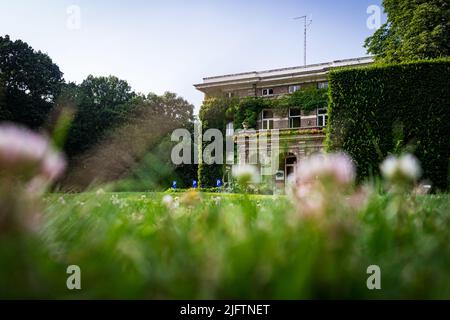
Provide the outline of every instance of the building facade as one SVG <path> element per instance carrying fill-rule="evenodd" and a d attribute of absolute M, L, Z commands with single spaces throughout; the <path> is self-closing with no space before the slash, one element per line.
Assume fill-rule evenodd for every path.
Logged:
<path fill-rule="evenodd" d="M 277 189 L 282 190 L 286 184 L 287 179 L 296 169 L 296 163 L 303 158 L 313 153 L 323 151 L 325 135 L 324 131 L 327 121 L 327 106 L 326 105 L 309 112 L 304 112 L 297 108 L 281 109 L 272 109 L 262 110 L 258 117 L 256 128 L 248 128 L 243 123 L 243 129 L 234 133 L 232 122 L 227 127 L 227 134 L 233 134 L 235 138 L 239 163 L 258 163 L 254 158 L 263 151 L 258 141 L 260 135 L 266 135 L 276 129 L 279 136 L 279 154 L 278 169 L 270 176 L 264 180 Z M 194 86 L 205 94 L 205 98 L 216 97 L 261 97 L 269 99 L 275 99 L 281 96 L 311 87 L 322 88 L 328 88 L 327 75 L 331 69 L 343 67 L 370 65 L 374 61 L 370 57 L 359 58 L 342 60 L 305 66 L 255 72 L 251 72 L 219 76 L 204 78 L 202 83 Z M 263 146 L 271 157 L 272 146 L 268 138 L 268 144 Z"/>

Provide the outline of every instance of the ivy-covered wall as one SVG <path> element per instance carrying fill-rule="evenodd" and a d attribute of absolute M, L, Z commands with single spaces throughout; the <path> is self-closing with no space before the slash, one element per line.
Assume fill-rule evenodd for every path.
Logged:
<path fill-rule="evenodd" d="M 259 114 L 265 109 L 281 109 L 298 108 L 306 112 L 314 110 L 318 108 L 322 108 L 327 105 L 327 89 L 318 89 L 314 87 L 309 87 L 305 89 L 297 91 L 291 94 L 286 95 L 271 99 L 259 97 L 250 97 L 242 99 L 236 104 L 235 109 L 234 125 L 236 129 L 242 128 L 242 124 L 246 123 L 249 128 L 256 128 L 256 126 Z"/>
<path fill-rule="evenodd" d="M 329 77 L 330 99 L 327 144 L 329 150 L 341 149 L 348 153 L 356 162 L 360 179 L 379 173 L 379 164 L 389 154 L 407 150 L 414 153 L 421 162 L 424 172 L 423 178 L 430 180 L 435 187 L 445 191 L 448 187 L 450 143 L 450 59 L 423 61 L 394 65 L 374 66 L 362 68 L 337 70 L 330 73 Z"/>
<path fill-rule="evenodd" d="M 203 132 L 210 128 L 218 129 L 225 133 L 226 124 L 233 121 L 235 129 L 242 129 L 244 122 L 250 128 L 256 128 L 258 117 L 262 110 L 274 108 L 279 109 L 286 109 L 295 107 L 307 112 L 323 107 L 327 105 L 327 90 L 312 87 L 276 98 L 271 99 L 259 97 L 249 97 L 240 99 L 236 98 L 210 98 L 205 100 L 200 110 L 199 117 L 202 122 L 202 126 Z M 198 165 L 198 176 L 200 186 L 204 188 L 211 187 L 215 187 L 217 178 L 223 178 L 224 172 L 224 165 L 217 164 L 209 165 L 203 163 Z M 294 132 L 289 132 L 291 135 L 299 132 L 294 130 Z"/>

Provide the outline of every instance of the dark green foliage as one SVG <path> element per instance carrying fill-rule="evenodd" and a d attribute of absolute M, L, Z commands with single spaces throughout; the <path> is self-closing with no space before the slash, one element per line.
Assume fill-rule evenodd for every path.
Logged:
<path fill-rule="evenodd" d="M 215 186 L 216 184 L 216 179 L 223 179 L 224 171 L 223 165 L 221 164 L 213 164 L 209 165 L 204 163 L 202 163 L 198 165 L 198 171 L 199 185 L 203 188 L 210 188 Z"/>
<path fill-rule="evenodd" d="M 234 99 L 220 98 L 212 98 L 204 101 L 199 113 L 199 117 L 202 122 L 202 129 L 203 133 L 207 130 L 212 128 L 220 130 L 224 133 L 227 121 L 230 121 L 231 111 L 236 102 Z M 216 179 L 223 179 L 223 164 L 213 164 L 209 165 L 201 162 L 198 166 L 198 172 L 199 186 L 203 188 L 212 187 L 216 186 Z M 199 158 L 203 154 L 199 152 Z M 203 150 L 204 146 L 200 149 Z"/>
<path fill-rule="evenodd" d="M 329 124 L 327 141 L 329 149 L 341 149 L 348 153 L 356 161 L 359 177 L 366 177 L 379 171 L 379 164 L 390 152 L 398 152 L 407 148 L 418 157 L 424 170 L 424 179 L 429 179 L 435 187 L 443 190 L 447 189 L 447 182 L 450 152 L 450 60 L 423 61 L 396 65 L 376 66 L 353 69 L 347 69 L 331 72 L 329 77 L 330 89 Z"/>
<path fill-rule="evenodd" d="M 19 40 L 14 41 L 10 40 L 9 36 L 0 37 L 0 76 L 3 80 L 3 104 L 0 104 L 0 121 L 10 121 L 20 123 L 32 128 L 38 128 L 45 122 L 49 113 L 53 107 L 55 99 L 59 94 L 63 82 L 62 73 L 57 65 L 53 63 L 49 56 L 39 51 L 36 51 L 27 44 Z"/>
<path fill-rule="evenodd" d="M 7 120 L 11 118 L 11 115 L 8 109 L 7 110 L 6 99 L 6 89 L 4 81 L 0 76 L 0 121 L 3 120 Z"/>
<path fill-rule="evenodd" d="M 78 86 L 70 84 L 65 88 L 65 93 L 77 102 L 77 112 L 69 134 L 65 150 L 70 157 L 81 153 L 97 143 L 107 130 L 114 128 L 124 120 L 131 107 L 130 104 L 131 100 L 135 95 L 126 81 L 121 80 L 114 76 L 104 77 L 94 77 L 91 75 Z"/>
<path fill-rule="evenodd" d="M 270 100 L 265 98 L 250 97 L 240 100 L 236 107 L 235 117 L 234 122 L 235 129 L 239 129 L 243 128 L 244 122 L 248 128 L 256 128 L 258 117 L 262 110 L 265 109 L 270 108 L 271 106 Z"/>
<path fill-rule="evenodd" d="M 365 46 L 370 54 L 374 54 L 377 60 L 388 62 L 396 62 L 432 58 L 445 57 L 450 55 L 450 2 L 447 0 L 383 0 L 384 9 L 387 15 L 388 21 L 370 37 L 366 39 Z"/>
<path fill-rule="evenodd" d="M 238 101 L 234 99 L 222 98 L 211 98 L 204 101 L 199 112 L 199 117 L 202 122 L 203 129 L 214 128 L 221 130 L 225 128 L 226 124 L 229 119 L 231 115 L 230 107 L 232 109 L 237 102 Z"/>
<path fill-rule="evenodd" d="M 327 96 L 328 89 L 320 89 L 313 87 L 309 87 L 305 89 L 297 91 L 289 95 L 284 96 L 280 99 L 274 100 L 272 101 L 273 107 L 278 108 L 286 108 L 297 107 L 306 112 L 312 111 L 318 108 L 323 108 L 327 104 L 328 94 Z"/>

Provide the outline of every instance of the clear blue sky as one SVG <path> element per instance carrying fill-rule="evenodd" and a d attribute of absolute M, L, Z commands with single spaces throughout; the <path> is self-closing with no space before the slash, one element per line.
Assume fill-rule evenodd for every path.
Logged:
<path fill-rule="evenodd" d="M 203 77 L 208 76 L 302 65 L 303 32 L 301 22 L 293 20 L 294 16 L 310 15 L 313 21 L 308 34 L 308 64 L 367 55 L 362 45 L 365 38 L 374 32 L 366 27 L 368 5 L 380 5 L 381 0 L 180 0 L 141 1 L 96 0 L 0 0 L 0 31 L 2 35 L 8 34 L 14 39 L 22 39 L 35 48 L 48 53 L 64 73 L 64 79 L 80 83 L 88 75 L 115 75 L 128 81 L 132 88 L 141 93 L 172 91 L 179 94 L 198 107 L 204 97 L 191 85 L 201 82 Z M 66 26 L 69 15 L 66 11 L 69 5 L 77 5 L 80 9 L 80 29 L 71 30 Z"/>

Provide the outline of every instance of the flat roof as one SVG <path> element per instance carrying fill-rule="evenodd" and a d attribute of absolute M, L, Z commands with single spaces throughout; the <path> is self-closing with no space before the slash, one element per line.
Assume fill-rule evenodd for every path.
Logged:
<path fill-rule="evenodd" d="M 369 64 L 373 62 L 373 57 L 367 56 L 369 57 L 363 57 L 340 60 L 336 60 L 331 62 L 284 68 L 261 71 L 256 71 L 223 75 L 203 78 L 203 83 L 193 85 L 198 89 L 205 88 L 211 86 L 215 86 L 221 84 L 244 81 L 246 82 L 251 81 L 259 81 L 263 79 L 270 78 L 284 77 L 288 76 L 312 74 L 326 71 L 331 68 L 335 68 L 348 66 Z"/>

